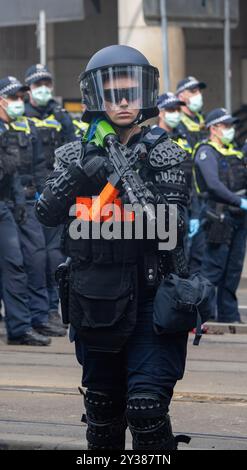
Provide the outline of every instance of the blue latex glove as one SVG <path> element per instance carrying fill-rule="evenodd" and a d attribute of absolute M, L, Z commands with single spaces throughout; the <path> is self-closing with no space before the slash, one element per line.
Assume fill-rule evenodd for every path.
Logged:
<path fill-rule="evenodd" d="M 200 225 L 199 219 L 191 219 L 189 222 L 189 233 L 188 237 L 191 238 L 197 234 L 199 229 Z"/>
<path fill-rule="evenodd" d="M 241 198 L 241 204 L 240 205 L 241 209 L 246 210 L 247 210 L 247 199 L 245 198 Z"/>

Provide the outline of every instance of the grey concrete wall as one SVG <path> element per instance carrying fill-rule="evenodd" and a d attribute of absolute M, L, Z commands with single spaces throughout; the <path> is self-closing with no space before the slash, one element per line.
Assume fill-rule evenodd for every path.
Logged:
<path fill-rule="evenodd" d="M 49 25 L 47 29 L 47 62 L 55 76 L 55 93 L 66 98 L 75 98 L 80 96 L 77 78 L 92 54 L 102 47 L 118 42 L 118 0 L 106 0 L 101 2 L 101 14 L 92 14 L 83 21 L 79 21 Z M 186 56 L 186 74 L 195 75 L 209 83 L 205 93 L 206 111 L 215 106 L 224 105 L 224 93 L 223 30 L 201 29 L 184 29 Z M 0 77 L 8 75 L 15 75 L 23 79 L 25 70 L 28 66 L 39 61 L 39 52 L 36 46 L 35 26 L 25 26 L 21 27 L 0 28 Z M 138 22 L 136 14 L 131 24 L 131 29 L 126 30 L 125 24 L 131 13 L 136 11 L 136 7 L 141 5 L 141 0 L 119 0 L 121 8 L 119 8 L 120 18 L 119 22 L 120 28 L 119 39 L 121 43 L 126 43 L 126 38 L 130 45 L 143 48 L 149 59 L 162 70 L 162 58 L 160 28 L 148 29 L 142 20 L 142 27 L 135 31 Z M 240 0 L 240 23 L 237 29 L 232 31 L 233 109 L 237 109 L 241 103 L 243 94 L 247 97 L 247 81 L 245 75 L 242 76 L 242 60 L 247 57 L 247 38 L 245 25 L 247 17 L 247 0 Z M 177 40 L 174 40 L 174 55 L 177 55 Z M 174 84 L 172 79 L 172 88 Z"/>
<path fill-rule="evenodd" d="M 86 20 L 68 23 L 58 23 L 54 25 L 54 66 L 56 82 L 56 94 L 62 95 L 66 98 L 72 98 L 79 97 L 80 95 L 77 79 L 91 55 L 101 48 L 118 42 L 117 9 L 117 4 L 116 0 L 109 0 L 101 2 L 102 10 L 100 15 L 95 14 L 86 18 Z"/>
<path fill-rule="evenodd" d="M 77 21 L 51 24 L 47 25 L 47 63 L 54 75 L 55 79 L 55 93 L 66 98 L 80 98 L 80 93 L 77 78 L 92 54 L 102 47 L 118 42 L 117 0 L 101 1 L 101 14 L 93 14 L 82 21 Z M 39 51 L 36 44 L 35 26 L 23 26 L 17 27 L 0 28 L 0 77 L 11 75 L 16 76 L 23 80 L 26 68 L 35 63 L 39 63 Z"/>
<path fill-rule="evenodd" d="M 19 26 L 17 27 L 0 28 L 0 78 L 9 75 L 17 76 L 21 80 L 23 79 L 26 68 L 33 63 L 35 63 L 40 59 L 36 45 L 35 26 Z"/>
<path fill-rule="evenodd" d="M 208 87 L 205 93 L 206 111 L 217 106 L 224 106 L 224 61 L 223 38 L 223 29 L 185 29 L 186 53 L 186 73 L 197 77 L 207 82 Z M 240 0 L 240 22 L 237 29 L 233 29 L 231 34 L 232 50 L 232 107 L 235 111 L 242 102 L 242 91 L 241 60 L 247 56 L 247 37 L 246 32 L 247 2 L 244 0 Z"/>

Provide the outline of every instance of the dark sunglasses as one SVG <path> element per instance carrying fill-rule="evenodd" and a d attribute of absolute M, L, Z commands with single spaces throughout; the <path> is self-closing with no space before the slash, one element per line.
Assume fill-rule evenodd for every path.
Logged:
<path fill-rule="evenodd" d="M 123 100 L 121 99 L 126 99 L 126 101 L 131 102 L 136 100 L 140 98 L 140 88 L 138 87 L 130 87 L 128 88 L 107 89 L 104 89 L 104 97 L 106 101 L 113 103 L 119 103 Z"/>

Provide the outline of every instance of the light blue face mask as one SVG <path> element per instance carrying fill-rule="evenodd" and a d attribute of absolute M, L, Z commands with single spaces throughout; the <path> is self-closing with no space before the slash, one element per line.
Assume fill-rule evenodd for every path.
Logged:
<path fill-rule="evenodd" d="M 188 108 L 193 112 L 197 112 L 201 110 L 203 106 L 203 98 L 201 93 L 197 93 L 189 98 Z"/>
<path fill-rule="evenodd" d="M 166 112 L 163 118 L 165 122 L 170 128 L 174 128 L 178 126 L 178 125 L 181 120 L 181 114 L 179 111 L 175 111 L 171 112 L 166 111 Z"/>
<path fill-rule="evenodd" d="M 230 144 L 233 140 L 235 136 L 235 128 L 233 127 L 228 128 L 222 129 L 222 136 L 220 138 L 222 143 L 226 145 Z"/>
<path fill-rule="evenodd" d="M 40 106 L 44 106 L 52 99 L 53 93 L 52 95 L 52 90 L 51 88 L 44 85 L 39 87 L 31 89 L 31 94 L 34 101 Z"/>
<path fill-rule="evenodd" d="M 18 118 L 24 114 L 25 109 L 24 102 L 19 100 L 18 101 L 14 101 L 8 102 L 7 108 L 5 108 L 5 110 L 9 117 L 14 120 Z"/>

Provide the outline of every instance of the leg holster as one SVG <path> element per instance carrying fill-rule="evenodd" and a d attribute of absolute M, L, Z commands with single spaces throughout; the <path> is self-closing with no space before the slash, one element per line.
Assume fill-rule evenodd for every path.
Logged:
<path fill-rule="evenodd" d="M 84 400 L 86 412 L 87 431 L 86 436 L 88 443 L 88 450 L 104 449 L 111 450 L 109 449 L 125 450 L 125 432 L 127 426 L 125 416 L 125 399 L 118 400 L 117 397 L 110 397 L 107 393 L 99 392 L 95 392 L 87 390 Z"/>
<path fill-rule="evenodd" d="M 147 394 L 136 394 L 129 397 L 127 404 L 127 420 L 133 439 L 133 449 L 142 451 L 151 450 L 176 450 L 177 446 L 176 440 L 172 433 L 172 429 L 169 416 L 167 412 L 167 406 L 158 395 Z"/>

